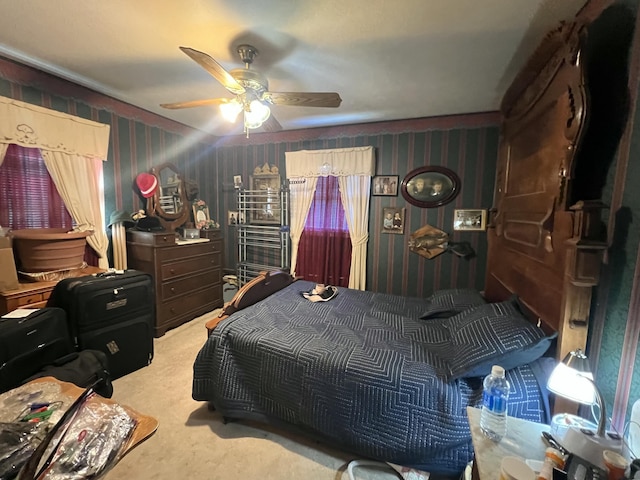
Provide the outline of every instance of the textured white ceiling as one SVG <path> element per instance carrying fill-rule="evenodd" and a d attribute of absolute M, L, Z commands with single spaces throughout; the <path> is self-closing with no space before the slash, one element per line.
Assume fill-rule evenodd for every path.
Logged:
<path fill-rule="evenodd" d="M 102 1 L 52 0 L 0 1 L 0 54 L 55 74 L 176 121 L 215 135 L 241 132 L 241 127 L 224 123 L 214 106 L 169 111 L 158 106 L 163 103 L 232 96 L 212 76 L 177 48 L 184 45 L 208 53 L 227 69 L 243 67 L 234 49 L 241 43 L 252 43 L 260 52 L 252 67 L 268 76 L 271 91 L 337 91 L 344 100 L 339 108 L 272 106 L 272 112 L 285 129 L 293 129 L 498 110 L 503 92 L 545 33 L 561 20 L 571 20 L 586 0 L 180 0 L 114 0 Z"/>

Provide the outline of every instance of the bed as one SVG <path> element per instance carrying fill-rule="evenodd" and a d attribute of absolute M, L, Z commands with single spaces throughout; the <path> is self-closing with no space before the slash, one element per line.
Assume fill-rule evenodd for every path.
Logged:
<path fill-rule="evenodd" d="M 509 414 L 534 421 L 548 421 L 551 411 L 544 386 L 549 369 L 570 350 L 585 348 L 592 286 L 596 285 L 603 246 L 599 225 L 600 203 L 576 198 L 575 168 L 587 118 L 588 98 L 580 58 L 585 26 L 568 22 L 549 33 L 505 95 L 501 108 L 503 116 L 494 205 L 489 215 L 487 276 L 483 293 L 456 289 L 436 292 L 428 298 L 415 298 L 342 288 L 331 301 L 312 303 L 301 294 L 315 286 L 309 282 L 295 279 L 285 272 L 264 272 L 241 288 L 217 318 L 207 323 L 208 339 L 195 359 L 192 397 L 207 402 L 228 419 L 250 419 L 290 426 L 360 456 L 405 465 L 440 474 L 459 474 L 473 457 L 465 407 L 481 405 L 481 380 L 495 362 L 504 366 L 512 386 Z M 556 406 L 569 412 L 574 406 Z"/>
<path fill-rule="evenodd" d="M 430 299 L 411 298 L 343 288 L 328 302 L 311 302 L 301 294 L 316 286 L 310 282 L 299 280 L 272 294 L 269 298 L 242 309 L 219 323 L 213 330 L 194 365 L 193 399 L 209 401 L 225 417 L 284 423 L 295 426 L 330 444 L 362 456 L 441 473 L 459 473 L 471 459 L 472 453 L 466 414 L 466 405 L 479 406 L 481 399 L 481 381 L 493 364 L 524 363 L 522 367 L 506 370 L 512 388 L 508 413 L 535 421 L 546 420 L 545 399 L 535 376 L 543 365 L 527 365 L 543 355 L 554 339 L 520 316 L 516 299 L 487 304 L 477 292 L 452 290 L 438 292 Z M 461 314 L 442 317 L 433 300 L 446 297 Z"/>

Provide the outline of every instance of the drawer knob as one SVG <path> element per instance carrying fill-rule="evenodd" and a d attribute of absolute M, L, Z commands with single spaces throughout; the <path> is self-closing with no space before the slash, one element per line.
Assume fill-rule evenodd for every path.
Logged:
<path fill-rule="evenodd" d="M 172 274 L 176 273 L 175 272 L 175 271 L 173 268 L 168 271 Z"/>
<path fill-rule="evenodd" d="M 165 241 L 167 241 L 167 237 L 165 236 L 163 236 L 163 241 L 167 242 Z"/>
<path fill-rule="evenodd" d="M 175 287 L 171 287 L 170 291 L 173 293 L 175 293 Z"/>
<path fill-rule="evenodd" d="M 178 312 L 176 312 L 174 307 L 171 307 L 170 310 L 170 312 L 174 314 L 176 313 Z"/>

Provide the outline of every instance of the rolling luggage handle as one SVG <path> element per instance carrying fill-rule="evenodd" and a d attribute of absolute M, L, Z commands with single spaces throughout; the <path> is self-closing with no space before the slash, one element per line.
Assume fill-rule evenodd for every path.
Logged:
<path fill-rule="evenodd" d="M 99 273 L 93 274 L 95 277 L 104 278 L 116 277 L 122 275 L 126 274 L 126 270 L 121 270 L 109 269 L 107 270 Z"/>

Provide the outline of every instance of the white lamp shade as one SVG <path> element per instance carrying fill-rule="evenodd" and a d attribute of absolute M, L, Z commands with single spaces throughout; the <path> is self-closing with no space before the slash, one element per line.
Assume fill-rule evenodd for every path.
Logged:
<path fill-rule="evenodd" d="M 257 100 L 251 101 L 249 110 L 245 110 L 245 127 L 253 129 L 258 128 L 269 118 L 270 114 L 270 109 L 264 104 Z"/>
<path fill-rule="evenodd" d="M 242 105 L 235 99 L 228 102 L 220 104 L 220 110 L 224 119 L 229 122 L 232 123 L 236 121 L 238 115 L 242 110 Z"/>
<path fill-rule="evenodd" d="M 597 402 L 593 379 L 593 375 L 589 372 L 579 372 L 563 363 L 559 363 L 553 371 L 548 381 L 547 387 L 550 391 L 568 399 L 583 404 L 591 405 Z"/>

